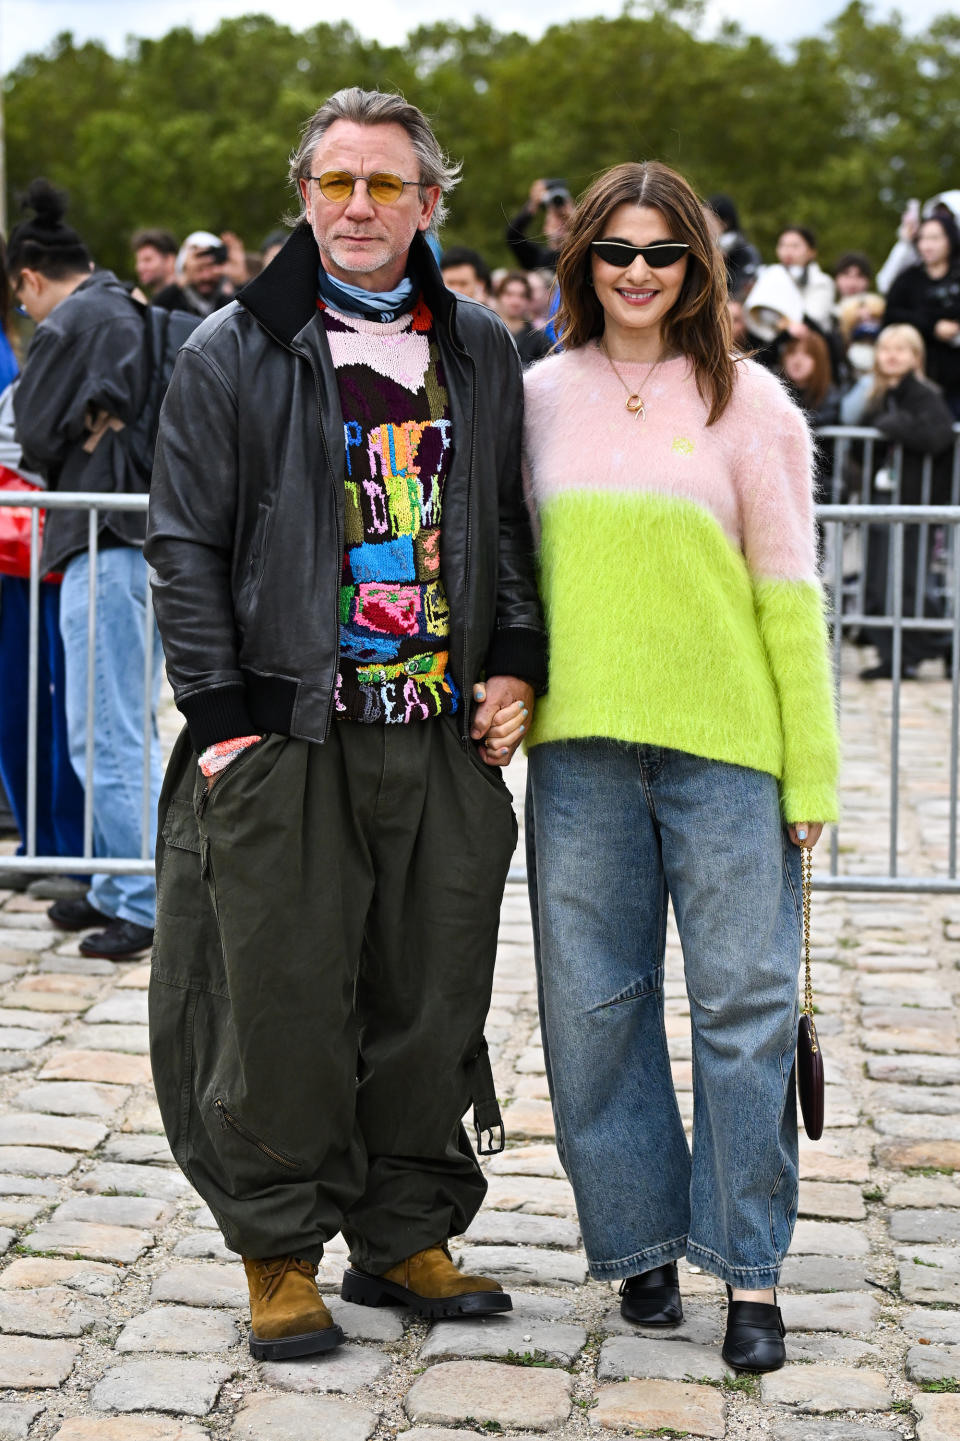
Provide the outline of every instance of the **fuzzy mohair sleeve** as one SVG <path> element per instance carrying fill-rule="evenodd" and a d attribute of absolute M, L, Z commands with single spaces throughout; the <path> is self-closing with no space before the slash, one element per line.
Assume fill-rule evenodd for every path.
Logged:
<path fill-rule="evenodd" d="M 784 748 L 781 799 L 785 821 L 828 822 L 838 819 L 837 785 L 839 754 L 833 683 L 822 591 L 818 575 L 813 504 L 813 449 L 806 421 L 771 376 L 760 383 L 765 391 L 762 460 L 745 479 L 741 494 L 744 553 L 752 581 L 759 629 L 779 698 Z"/>

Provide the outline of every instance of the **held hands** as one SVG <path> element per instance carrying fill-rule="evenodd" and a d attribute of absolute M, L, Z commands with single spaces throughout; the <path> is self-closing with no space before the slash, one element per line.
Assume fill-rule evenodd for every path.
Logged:
<path fill-rule="evenodd" d="M 528 730 L 534 707 L 534 691 L 527 682 L 511 676 L 496 676 L 475 684 L 473 694 L 476 706 L 471 727 L 471 738 L 476 742 L 479 756 L 488 765 L 505 766 L 509 764 L 524 735 Z"/>
<path fill-rule="evenodd" d="M 788 825 L 788 833 L 793 844 L 805 848 L 812 849 L 817 843 L 823 831 L 823 823 L 811 823 L 797 822 Z"/>

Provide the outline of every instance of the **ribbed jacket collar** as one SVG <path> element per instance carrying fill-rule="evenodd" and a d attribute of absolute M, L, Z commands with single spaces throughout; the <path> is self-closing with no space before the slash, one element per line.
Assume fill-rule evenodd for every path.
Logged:
<path fill-rule="evenodd" d="M 317 287 L 317 269 L 320 263 L 319 251 L 309 225 L 302 221 L 270 264 L 238 293 L 237 300 L 278 339 L 289 344 L 316 313 Z M 456 304 L 454 296 L 444 285 L 435 259 L 421 232 L 417 232 L 410 247 L 410 259 L 419 279 L 424 298 L 436 320 L 455 324 Z"/>

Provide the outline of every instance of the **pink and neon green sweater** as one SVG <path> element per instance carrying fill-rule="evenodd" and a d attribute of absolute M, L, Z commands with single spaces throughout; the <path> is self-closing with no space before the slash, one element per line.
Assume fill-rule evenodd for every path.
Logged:
<path fill-rule="evenodd" d="M 644 393 L 645 421 L 625 409 L 626 390 L 594 344 L 545 359 L 526 373 L 525 461 L 530 504 L 539 533 L 541 582 L 550 638 L 550 690 L 537 704 L 528 744 L 596 736 L 667 747 L 768 772 L 778 778 L 786 821 L 830 821 L 837 817 L 838 744 L 813 521 L 811 445 L 805 421 L 775 378 L 753 361 L 738 362 L 735 393 L 723 416 L 711 427 L 686 358 L 666 362 L 646 384 L 647 365 L 617 363 L 624 380 Z"/>

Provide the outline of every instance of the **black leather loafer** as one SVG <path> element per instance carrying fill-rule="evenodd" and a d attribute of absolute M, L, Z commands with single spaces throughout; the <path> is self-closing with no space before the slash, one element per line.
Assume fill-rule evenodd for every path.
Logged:
<path fill-rule="evenodd" d="M 723 1360 L 736 1371 L 759 1374 L 775 1371 L 784 1365 L 786 1358 L 784 1339 L 786 1333 L 780 1309 L 776 1304 L 732 1300 L 728 1286 L 728 1313 L 726 1333 L 722 1348 Z"/>
<path fill-rule="evenodd" d="M 675 1327 L 683 1321 L 683 1314 L 676 1262 L 672 1262 L 624 1280 L 620 1288 L 621 1304 L 620 1309 L 622 1317 L 629 1322 L 646 1327 Z"/>
<path fill-rule="evenodd" d="M 99 911 L 87 899 L 85 895 L 71 899 L 59 899 L 47 908 L 47 916 L 58 929 L 69 931 L 89 929 L 95 926 L 109 924 L 112 918 Z"/>
<path fill-rule="evenodd" d="M 104 930 L 88 936 L 80 942 L 79 949 L 84 956 L 114 960 L 122 960 L 137 956 L 153 946 L 154 930 L 123 919 L 113 919 Z"/>

